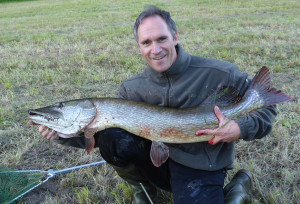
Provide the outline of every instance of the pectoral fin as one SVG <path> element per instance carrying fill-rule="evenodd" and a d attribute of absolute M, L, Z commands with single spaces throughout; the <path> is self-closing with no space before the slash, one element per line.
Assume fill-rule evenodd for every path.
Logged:
<path fill-rule="evenodd" d="M 90 153 L 94 147 L 95 145 L 95 140 L 94 136 L 96 132 L 96 130 L 94 129 L 90 129 L 88 128 L 84 130 L 85 140 L 85 146 L 86 150 L 88 153 L 89 155 Z"/>
<path fill-rule="evenodd" d="M 150 153 L 150 157 L 154 166 L 158 167 L 162 165 L 168 158 L 169 156 L 169 149 L 166 145 L 161 142 L 159 142 L 153 141 L 151 147 Z"/>

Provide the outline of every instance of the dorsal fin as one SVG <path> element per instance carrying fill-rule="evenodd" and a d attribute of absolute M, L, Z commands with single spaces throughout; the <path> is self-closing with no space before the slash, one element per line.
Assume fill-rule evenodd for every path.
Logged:
<path fill-rule="evenodd" d="M 238 102 L 241 98 L 238 91 L 234 87 L 230 86 L 229 87 L 223 86 L 215 91 L 215 92 L 205 99 L 203 103 L 200 104 L 203 105 L 212 104 L 217 105 L 230 105 Z"/>

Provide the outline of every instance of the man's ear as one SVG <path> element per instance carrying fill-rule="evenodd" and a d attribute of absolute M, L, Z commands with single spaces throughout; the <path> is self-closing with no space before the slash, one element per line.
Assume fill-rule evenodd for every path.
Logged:
<path fill-rule="evenodd" d="M 137 45 L 140 51 L 141 51 L 141 49 L 139 41 L 137 41 Z"/>
<path fill-rule="evenodd" d="M 174 36 L 173 40 L 175 45 L 179 44 L 178 43 L 178 34 L 177 32 Z"/>

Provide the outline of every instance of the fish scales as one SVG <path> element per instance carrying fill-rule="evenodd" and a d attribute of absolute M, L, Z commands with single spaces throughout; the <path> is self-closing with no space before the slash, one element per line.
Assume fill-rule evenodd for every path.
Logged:
<path fill-rule="evenodd" d="M 199 129 L 216 127 L 218 121 L 211 109 L 206 109 L 206 113 L 197 111 L 204 108 L 195 107 L 197 108 L 180 109 L 166 108 L 137 102 L 120 99 L 104 98 L 101 99 L 93 99 L 93 102 L 97 111 L 98 111 L 97 118 L 91 128 L 97 128 L 97 131 L 113 127 L 118 127 L 126 130 L 134 134 L 145 138 L 151 140 L 159 141 L 167 143 L 186 143 L 207 141 L 214 137 L 211 135 L 203 136 L 199 137 L 194 134 Z M 245 108 L 254 108 L 244 104 L 253 104 L 254 101 L 246 101 L 238 105 L 225 107 L 221 109 L 228 118 L 233 118 L 239 116 L 239 114 L 243 113 Z"/>

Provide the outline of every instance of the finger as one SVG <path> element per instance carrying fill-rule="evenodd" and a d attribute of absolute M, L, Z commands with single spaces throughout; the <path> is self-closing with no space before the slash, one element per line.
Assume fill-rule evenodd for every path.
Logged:
<path fill-rule="evenodd" d="M 42 125 L 40 125 L 38 130 L 40 134 L 44 134 L 43 133 L 48 130 L 48 128 L 46 126 Z"/>
<path fill-rule="evenodd" d="M 207 135 L 211 135 L 215 133 L 215 130 L 211 129 L 203 129 L 196 131 L 196 136 Z"/>
<path fill-rule="evenodd" d="M 55 136 L 52 137 L 51 140 L 58 140 L 59 138 L 59 137 L 56 133 Z"/>
<path fill-rule="evenodd" d="M 207 142 L 211 145 L 214 145 L 214 143 L 215 137 L 213 138 L 209 141 Z"/>
<path fill-rule="evenodd" d="M 210 140 L 209 143 L 211 145 L 215 145 L 222 141 L 222 137 L 218 136 L 216 136 Z"/>
<path fill-rule="evenodd" d="M 214 109 L 215 116 L 217 117 L 219 123 L 219 127 L 220 127 L 228 120 L 221 111 L 218 106 L 215 106 Z"/>
<path fill-rule="evenodd" d="M 55 131 L 51 130 L 52 129 L 47 129 L 43 134 L 44 137 L 49 140 L 54 140 L 51 138 L 55 138 L 54 133 L 55 135 Z"/>
<path fill-rule="evenodd" d="M 48 137 L 50 133 L 51 132 L 47 129 L 41 132 L 41 134 L 42 136 L 48 139 Z"/>
<path fill-rule="evenodd" d="M 38 125 L 40 124 L 35 123 L 31 120 L 28 120 L 27 124 L 30 125 Z"/>
<path fill-rule="evenodd" d="M 58 138 L 60 137 L 56 136 L 54 138 L 53 136 L 50 140 L 52 141 L 60 139 Z"/>
<path fill-rule="evenodd" d="M 43 126 L 41 127 L 40 125 L 39 130 L 40 134 L 44 137 L 48 139 L 52 138 L 51 137 L 51 132 L 52 130 L 45 126 Z"/>
<path fill-rule="evenodd" d="M 53 136 L 53 130 L 48 129 L 47 132 L 49 133 L 46 135 L 46 139 L 51 140 L 51 139 Z"/>
<path fill-rule="evenodd" d="M 53 130 L 51 130 L 47 137 L 48 140 L 57 140 L 58 138 L 57 132 Z"/>

